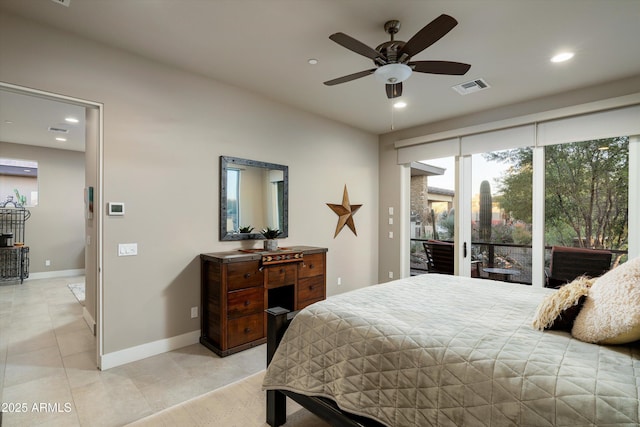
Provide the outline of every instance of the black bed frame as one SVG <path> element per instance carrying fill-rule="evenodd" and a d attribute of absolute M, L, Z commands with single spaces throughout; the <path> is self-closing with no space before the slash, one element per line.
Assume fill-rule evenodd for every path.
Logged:
<path fill-rule="evenodd" d="M 266 406 L 267 410 L 266 421 L 271 427 L 278 427 L 286 423 L 286 397 L 290 398 L 308 410 L 326 421 L 334 427 L 383 427 L 383 424 L 365 417 L 355 415 L 341 410 L 332 400 L 321 397 L 312 397 L 285 390 L 266 390 Z M 266 309 L 267 317 L 267 366 L 269 365 L 282 338 L 291 321 L 299 311 L 294 312 L 278 307 Z"/>

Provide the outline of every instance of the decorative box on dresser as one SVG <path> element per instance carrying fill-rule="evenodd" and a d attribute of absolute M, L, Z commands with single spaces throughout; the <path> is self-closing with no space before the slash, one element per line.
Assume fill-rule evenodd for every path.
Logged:
<path fill-rule="evenodd" d="M 226 356 L 262 344 L 266 341 L 266 309 L 278 306 L 292 310 L 298 310 L 326 298 L 326 248 L 306 246 L 297 246 L 270 252 L 259 250 L 241 250 L 201 254 L 201 296 L 202 310 L 200 342 L 220 356 Z"/>

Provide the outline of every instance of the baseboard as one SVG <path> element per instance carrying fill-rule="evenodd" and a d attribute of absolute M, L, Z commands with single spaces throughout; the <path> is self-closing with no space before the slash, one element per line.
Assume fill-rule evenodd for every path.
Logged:
<path fill-rule="evenodd" d="M 96 335 L 96 323 L 92 316 L 86 308 L 87 307 L 83 307 L 83 318 L 87 324 L 91 331 L 94 336 Z"/>
<path fill-rule="evenodd" d="M 80 276 L 85 275 L 85 269 L 72 269 L 70 270 L 63 270 L 42 272 L 30 273 L 28 278 L 24 281 L 35 279 L 44 279 L 62 277 L 69 277 Z"/>
<path fill-rule="evenodd" d="M 202 331 L 198 330 L 180 335 L 132 347 L 103 355 L 101 358 L 100 369 L 105 370 L 118 366 L 170 351 L 190 345 L 198 343 Z"/>

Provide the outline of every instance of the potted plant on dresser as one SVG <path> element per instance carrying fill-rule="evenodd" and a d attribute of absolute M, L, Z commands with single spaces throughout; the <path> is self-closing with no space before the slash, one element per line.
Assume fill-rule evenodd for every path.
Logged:
<path fill-rule="evenodd" d="M 266 240 L 264 242 L 264 249 L 270 251 L 274 251 L 278 249 L 278 243 L 277 238 L 281 233 L 279 229 L 271 229 L 269 226 L 265 229 L 261 229 L 261 233 Z"/>

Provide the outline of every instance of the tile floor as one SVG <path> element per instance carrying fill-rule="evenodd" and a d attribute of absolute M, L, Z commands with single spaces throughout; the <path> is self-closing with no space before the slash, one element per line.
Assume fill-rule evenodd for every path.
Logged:
<path fill-rule="evenodd" d="M 0 283 L 0 401 L 5 411 L 0 422 L 3 427 L 20 426 L 121 426 L 255 373 L 265 368 L 266 349 L 264 345 L 224 358 L 219 357 L 201 345 L 197 344 L 104 371 L 95 368 L 95 339 L 82 317 L 82 307 L 66 284 L 84 281 L 84 277 L 66 277 L 62 278 L 26 280 L 24 284 Z M 25 407 L 27 412 L 15 412 Z"/>

